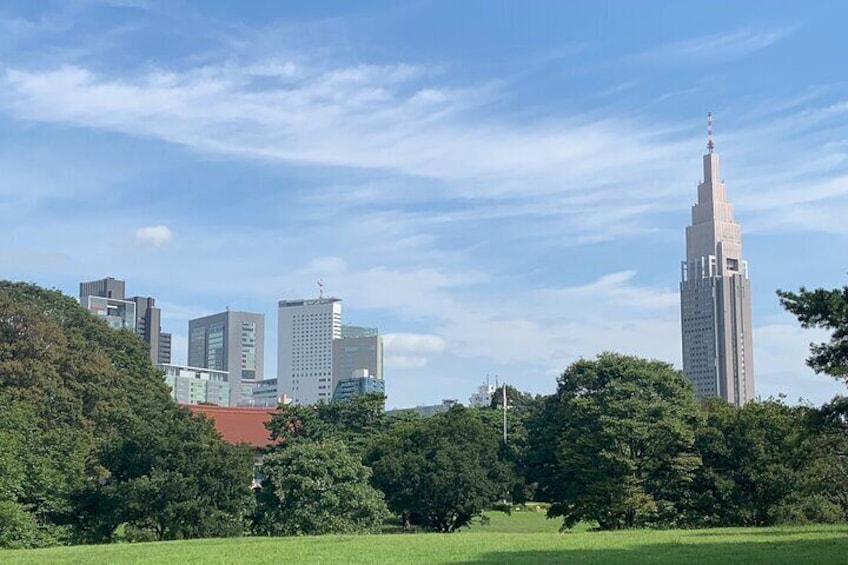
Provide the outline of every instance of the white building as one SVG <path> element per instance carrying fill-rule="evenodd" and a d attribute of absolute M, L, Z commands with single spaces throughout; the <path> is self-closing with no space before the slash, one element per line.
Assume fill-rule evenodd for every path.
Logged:
<path fill-rule="evenodd" d="M 692 208 L 692 223 L 686 230 L 686 260 L 682 264 L 680 291 L 684 373 L 693 382 L 697 398 L 719 397 L 738 407 L 754 398 L 754 379 L 750 284 L 747 263 L 742 257 L 741 225 L 734 221 L 732 204 L 727 199 L 726 187 L 720 175 L 719 156 L 713 150 L 711 119 L 708 152 L 703 158 L 704 181 L 698 186 L 698 201 Z"/>
<path fill-rule="evenodd" d="M 469 398 L 469 407 L 488 407 L 491 405 L 492 397 L 497 388 L 496 386 L 488 383 L 483 383 L 478 388 L 477 392 L 473 393 Z"/>
<path fill-rule="evenodd" d="M 295 404 L 312 404 L 331 401 L 333 392 L 333 341 L 341 338 L 341 323 L 342 309 L 341 300 L 336 298 L 319 298 L 306 300 L 280 300 L 278 304 L 278 396 L 286 395 Z"/>
<path fill-rule="evenodd" d="M 229 373 L 225 371 L 196 367 L 168 364 L 157 364 L 156 367 L 165 372 L 165 381 L 171 389 L 173 398 L 180 404 L 198 404 L 202 403 L 226 406 L 230 406 L 230 392 Z"/>

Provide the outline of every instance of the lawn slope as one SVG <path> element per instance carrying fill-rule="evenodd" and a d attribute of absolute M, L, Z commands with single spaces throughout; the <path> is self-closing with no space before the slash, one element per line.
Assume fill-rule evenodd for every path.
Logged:
<path fill-rule="evenodd" d="M 377 563 L 400 565 L 425 564 L 454 564 L 473 565 L 514 564 L 518 565 L 627 563 L 633 565 L 671 565 L 680 563 L 727 565 L 734 563 L 773 565 L 806 563 L 843 564 L 848 554 L 848 526 L 821 526 L 796 528 L 720 529 L 685 531 L 654 531 L 554 533 L 502 533 L 479 526 L 469 531 L 450 535 L 428 534 L 408 534 L 365 536 L 335 536 L 288 538 L 242 538 L 135 544 L 66 547 L 37 550 L 0 551 L 0 560 L 4 565 L 55 563 L 65 564 L 120 563 L 142 564 L 193 563 L 215 564 L 248 563 L 254 565 L 292 563 L 307 565 L 363 565 Z"/>

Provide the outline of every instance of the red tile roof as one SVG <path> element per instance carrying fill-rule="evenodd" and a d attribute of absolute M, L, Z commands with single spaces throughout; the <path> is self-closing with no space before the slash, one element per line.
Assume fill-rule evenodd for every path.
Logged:
<path fill-rule="evenodd" d="M 225 441 L 235 444 L 244 442 L 255 448 L 261 448 L 271 444 L 269 433 L 265 425 L 271 418 L 276 409 L 268 408 L 232 407 L 225 407 L 209 405 L 186 405 L 192 412 L 202 414 L 213 420 L 216 429 L 221 435 Z"/>

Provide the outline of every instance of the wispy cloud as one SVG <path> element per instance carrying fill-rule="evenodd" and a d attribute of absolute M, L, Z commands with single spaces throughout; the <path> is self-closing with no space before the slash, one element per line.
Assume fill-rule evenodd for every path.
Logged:
<path fill-rule="evenodd" d="M 716 63 L 744 56 L 769 47 L 792 33 L 792 28 L 779 28 L 767 29 L 746 27 L 728 32 L 712 35 L 703 36 L 662 45 L 640 53 L 635 57 L 640 61 L 654 64 L 677 65 L 689 65 L 699 63 Z"/>

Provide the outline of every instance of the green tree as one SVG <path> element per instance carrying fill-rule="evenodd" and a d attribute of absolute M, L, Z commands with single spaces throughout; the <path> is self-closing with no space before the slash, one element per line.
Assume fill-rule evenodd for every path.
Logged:
<path fill-rule="evenodd" d="M 685 504 L 686 493 L 700 461 L 693 447 L 699 414 L 690 383 L 669 364 L 605 352 L 595 360 L 581 360 L 571 365 L 559 378 L 557 394 L 548 399 L 533 425 L 531 461 L 542 497 L 552 503 L 548 513 L 550 517 L 563 516 L 563 527 L 568 528 L 583 520 L 597 521 L 601 529 L 617 529 L 656 524 L 674 524 Z"/>
<path fill-rule="evenodd" d="M 789 503 L 791 495 L 800 491 L 801 481 L 798 470 L 805 458 L 799 448 L 799 442 L 808 408 L 802 407 L 790 407 L 779 401 L 750 402 L 738 409 L 719 399 L 709 399 L 703 405 L 705 419 L 697 434 L 696 444 L 704 465 L 697 471 L 692 490 L 693 522 L 699 525 L 743 526 L 768 526 L 780 522 L 783 508 Z"/>
<path fill-rule="evenodd" d="M 806 363 L 817 372 L 826 374 L 842 380 L 848 385 L 848 285 L 838 289 L 822 289 L 808 290 L 802 286 L 797 293 L 780 290 L 776 291 L 782 306 L 797 317 L 803 328 L 823 328 L 832 332 L 828 343 L 810 344 L 811 354 Z"/>
<path fill-rule="evenodd" d="M 344 443 L 335 438 L 321 441 L 301 441 L 295 442 L 266 456 L 263 465 L 264 480 L 258 494 L 254 531 L 263 535 L 314 535 L 334 533 L 362 533 L 377 532 L 387 513 L 382 494 L 369 485 L 370 470 L 349 453 Z"/>
<path fill-rule="evenodd" d="M 225 444 L 211 424 L 174 404 L 161 374 L 150 364 L 148 346 L 132 331 L 116 331 L 68 297 L 27 284 L 0 282 L 0 427 L 4 448 L 0 457 L 0 500 L 12 502 L 8 515 L 20 517 L 18 510 L 29 513 L 39 528 L 63 534 L 54 538 L 58 541 L 102 542 L 111 540 L 121 522 L 142 528 L 162 523 L 162 516 L 174 516 L 174 522 L 158 528 L 164 537 L 191 537 L 232 534 L 253 500 L 249 487 L 253 465 L 246 450 Z M 197 494 L 196 503 L 204 507 L 202 520 L 199 514 L 189 515 L 173 490 L 164 475 Z M 215 516 L 213 528 L 206 517 Z"/>
<path fill-rule="evenodd" d="M 505 485 L 500 481 L 504 475 L 504 468 L 498 457 L 500 439 L 497 431 L 483 423 L 477 413 L 461 406 L 454 406 L 448 411 L 429 418 L 398 423 L 376 441 L 366 459 L 374 471 L 373 484 L 385 494 L 389 509 L 400 516 L 406 525 L 418 525 L 440 532 L 451 532 L 468 524 L 504 492 Z"/>

